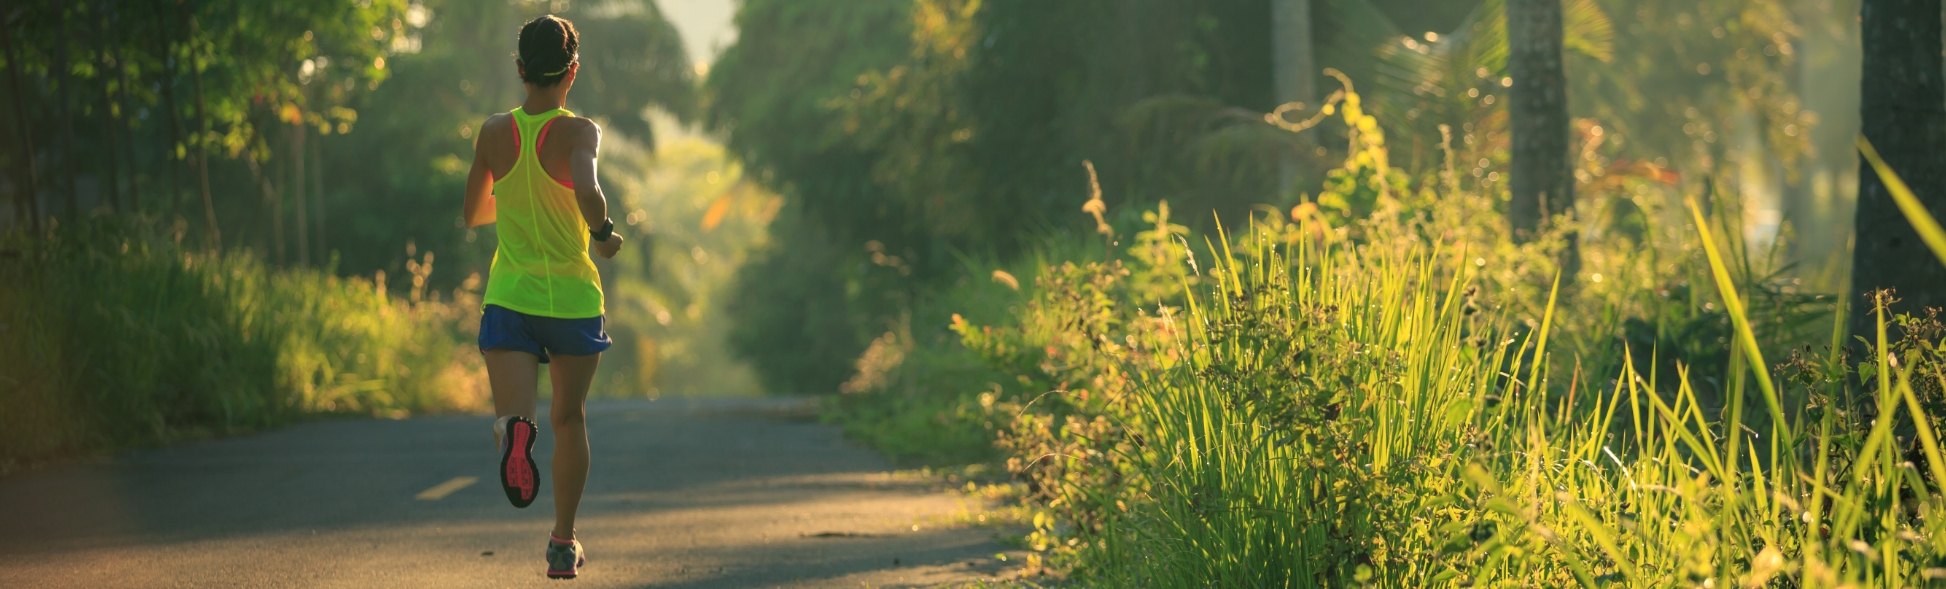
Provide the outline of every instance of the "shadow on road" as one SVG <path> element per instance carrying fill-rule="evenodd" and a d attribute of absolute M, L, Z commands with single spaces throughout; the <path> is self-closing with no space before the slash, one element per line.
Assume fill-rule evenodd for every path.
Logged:
<path fill-rule="evenodd" d="M 475 586 L 541 578 L 537 563 L 552 517 L 551 494 L 524 511 L 507 506 L 494 471 L 497 459 L 487 417 L 449 416 L 396 420 L 319 421 L 258 435 L 135 452 L 112 460 L 63 466 L 0 481 L 0 537 L 0 587 L 137 587 L 168 579 L 187 586 Z M 939 527 L 942 517 L 973 508 L 926 478 L 892 474 L 883 458 L 843 441 L 836 428 L 813 422 L 801 401 L 766 399 L 590 402 L 589 422 L 595 463 L 577 527 L 592 559 L 581 584 L 609 587 L 916 586 L 1001 574 L 992 530 Z M 479 480 L 437 500 L 414 499 L 415 495 L 460 476 Z M 545 468 L 552 445 L 544 421 L 537 453 Z"/>

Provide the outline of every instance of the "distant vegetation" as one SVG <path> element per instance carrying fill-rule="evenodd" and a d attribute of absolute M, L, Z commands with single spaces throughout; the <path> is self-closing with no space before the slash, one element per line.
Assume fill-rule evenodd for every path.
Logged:
<path fill-rule="evenodd" d="M 1808 80 L 1843 61 L 1854 5 L 1775 2 L 1483 2 L 1437 31 L 1400 30 L 1387 15 L 1413 3 L 1310 0 L 1320 87 L 1316 100 L 1279 109 L 1267 84 L 1272 41 L 1260 35 L 1273 2 L 751 2 L 738 17 L 743 35 L 708 80 L 710 115 L 753 171 L 786 198 L 770 248 L 744 270 L 741 303 L 739 347 L 770 383 L 837 392 L 826 415 L 853 436 L 911 464 L 1003 466 L 1032 515 L 1030 569 L 1098 587 L 1590 586 L 1907 587 L 1946 578 L 1938 536 L 1942 369 L 1937 352 L 1946 332 L 1927 311 L 1886 312 L 1890 299 L 1844 292 L 1843 207 L 1811 194 L 1843 189 L 1842 162 L 1854 154 L 1844 103 Z M 1552 5 L 1561 14 L 1572 207 L 1511 220 L 1510 12 Z M 1851 318 L 1885 326 L 1880 337 L 1851 338 Z"/>
<path fill-rule="evenodd" d="M 485 407 L 486 389 L 472 340 L 479 312 L 478 292 L 494 251 L 494 233 L 458 224 L 460 190 L 479 122 L 520 103 L 512 56 L 519 23 L 552 10 L 574 20 L 584 36 L 583 68 L 569 106 L 605 125 L 603 175 L 614 217 L 635 247 L 606 271 L 616 349 L 605 362 L 597 395 L 757 389 L 746 368 L 724 353 L 721 290 L 748 248 L 762 241 L 774 198 L 747 182 L 719 148 L 679 141 L 668 159 L 656 160 L 657 131 L 672 139 L 698 113 L 697 68 L 653 2 L 318 0 L 264 2 L 147 0 L 127 2 L 23 2 L 0 9 L 0 116 L 7 137 L 1 150 L 0 345 L 0 407 L 24 420 L 0 433 L 0 472 L 28 461 L 264 428 L 315 414 L 399 415 L 427 411 L 472 411 Z"/>
<path fill-rule="evenodd" d="M 1867 47 L 1869 101 L 1935 91 L 1940 54 L 1933 28 L 1902 57 L 1881 42 L 1937 7 L 1911 2 L 1891 18 L 1848 1 L 1722 0 L 1069 0 L 743 0 L 736 42 L 709 69 L 693 65 L 653 2 L 642 0 L 31 3 L 6 13 L 7 100 L 20 148 L 3 152 L 13 230 L 0 250 L 0 412 L 22 427 L 0 428 L 0 471 L 43 458 L 264 428 L 312 414 L 396 415 L 480 405 L 480 362 L 468 343 L 494 235 L 452 222 L 477 121 L 517 102 L 507 59 L 517 21 L 552 9 L 582 25 L 587 69 L 570 105 L 607 123 L 602 179 L 634 249 L 603 269 L 616 345 L 600 385 L 623 394 L 827 394 L 825 418 L 901 463 L 1007 472 L 987 490 L 1021 499 L 1030 572 L 1073 585 L 1108 587 L 1917 587 L 1946 583 L 1945 329 L 1928 290 L 1878 291 L 1885 284 L 1944 284 L 1920 243 L 1946 261 L 1946 240 L 1917 198 L 1939 202 L 1926 148 L 1886 149 L 1922 191 L 1902 190 L 1889 167 L 1854 172 L 1853 97 L 1830 86 Z M 1860 238 L 1895 254 L 1847 266 L 1852 187 L 1862 184 Z M 1513 185 L 1541 134 L 1555 191 Z M 1865 110 L 1868 138 L 1915 115 L 1888 107 Z M 1538 80 L 1557 84 L 1546 108 L 1512 109 Z M 1287 85 L 1296 53 L 1314 60 Z M 671 132 L 697 122 L 714 137 Z M 1301 6 L 1311 26 L 1286 26 Z"/>
<path fill-rule="evenodd" d="M 1946 333 L 1936 317 L 1872 313 L 1881 327 L 1865 358 L 1847 357 L 1841 300 L 1793 293 L 1758 254 L 1742 249 L 1738 216 L 1679 195 L 1641 200 L 1652 211 L 1682 212 L 1679 220 L 1583 243 L 1589 280 L 1570 285 L 1552 268 L 1549 243 L 1513 244 L 1501 218 L 1476 212 L 1488 195 L 1447 186 L 1431 200 L 1381 199 L 1375 214 L 1339 226 L 1310 206 L 1254 213 L 1235 234 L 1197 232 L 1171 222 L 1167 205 L 1141 215 L 1111 214 L 1101 240 L 1049 240 L 1022 264 L 970 267 L 959 285 L 920 307 L 920 320 L 944 318 L 958 341 L 889 336 L 872 343 L 830 414 L 855 436 L 910 459 L 934 463 L 1001 461 L 1033 510 L 1029 569 L 1061 574 L 1083 586 L 1665 586 L 1899 587 L 1936 576 L 1940 465 L 1946 367 L 1937 350 Z"/>
<path fill-rule="evenodd" d="M 785 197 L 769 249 L 759 252 L 740 287 L 754 312 L 737 315 L 740 349 L 774 390 L 833 391 L 849 378 L 853 364 L 873 342 L 907 327 L 920 339 L 946 336 L 942 323 L 918 323 L 924 304 L 960 281 L 966 260 L 1016 261 L 1031 257 L 1046 237 L 1093 233 L 1094 220 L 1072 214 L 1090 188 L 1082 161 L 1093 162 L 1106 204 L 1118 210 L 1148 209 L 1167 199 L 1179 224 L 1207 232 L 1219 217 L 1235 224 L 1262 204 L 1287 210 L 1310 200 L 1338 221 L 1368 214 L 1376 193 L 1340 188 L 1336 201 L 1322 195 L 1350 148 L 1344 120 L 1327 115 L 1305 134 L 1288 132 L 1264 120 L 1274 108 L 1272 42 L 1266 24 L 1273 2 L 1252 0 L 1129 2 L 1086 0 L 1053 4 L 1013 0 L 750 0 L 738 12 L 739 42 L 727 49 L 706 80 L 705 121 L 726 134 L 730 149 L 765 186 Z M 1831 292 L 1843 280 L 1842 239 L 1825 235 L 1844 209 L 1810 202 L 1814 182 L 1832 196 L 1844 185 L 1819 162 L 1846 161 L 1850 136 L 1824 134 L 1825 125 L 1847 119 L 1830 99 L 1800 99 L 1792 88 L 1820 69 L 1802 63 L 1842 25 L 1795 19 L 1789 2 L 1574 1 L 1564 2 L 1570 102 L 1579 232 L 1638 232 L 1647 218 L 1635 201 L 1642 191 L 1703 192 L 1712 181 L 1752 220 L 1751 242 L 1761 247 L 1782 235 L 1803 236 L 1778 250 L 1804 285 Z M 1510 180 L 1509 73 L 1503 1 L 1442 3 L 1434 10 L 1405 1 L 1311 0 L 1316 96 L 1286 119 L 1312 118 L 1340 82 L 1321 71 L 1331 67 L 1357 83 L 1366 111 L 1391 138 L 1385 167 L 1409 179 L 1403 191 L 1420 193 L 1444 171 L 1469 190 L 1505 191 Z M 1505 196 L 1484 202 L 1485 211 L 1507 214 Z M 1786 197 L 1780 205 L 1754 201 L 1764 193 Z M 1780 208 L 1792 223 L 1781 232 L 1774 214 Z M 1814 128 L 1823 142 L 1810 156 Z"/>
<path fill-rule="evenodd" d="M 184 225 L 154 225 L 106 216 L 55 229 L 52 240 L 28 246 L 17 236 L 6 244 L 10 257 L 0 267 L 0 330 L 0 382 L 6 385 L 0 408 L 15 420 L 0 432 L 0 470 L 12 470 L 27 461 L 256 430 L 287 423 L 311 413 L 396 417 L 410 412 L 472 410 L 485 406 L 483 364 L 467 343 L 477 331 L 479 275 L 446 293 L 427 283 L 438 260 L 432 252 L 416 252 L 408 268 L 409 289 L 389 290 L 383 276 L 340 278 L 320 269 L 275 270 L 253 255 L 213 254 L 185 244 Z"/>

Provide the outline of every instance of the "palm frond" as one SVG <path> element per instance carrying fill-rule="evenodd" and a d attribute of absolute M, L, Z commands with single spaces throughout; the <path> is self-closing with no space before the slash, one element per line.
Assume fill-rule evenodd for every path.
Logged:
<path fill-rule="evenodd" d="M 1563 5 L 1564 35 L 1564 49 L 1578 52 L 1605 63 L 1613 59 L 1615 34 L 1613 21 L 1594 0 L 1565 0 Z"/>

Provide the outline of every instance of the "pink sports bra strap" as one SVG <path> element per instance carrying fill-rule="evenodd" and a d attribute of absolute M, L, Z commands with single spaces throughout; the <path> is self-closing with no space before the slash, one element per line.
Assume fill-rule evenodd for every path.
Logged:
<path fill-rule="evenodd" d="M 543 126 L 538 135 L 535 146 L 536 156 L 542 147 L 549 131 L 551 127 L 560 117 L 555 117 L 548 120 Z M 515 118 L 511 120 L 514 133 L 514 147 L 518 153 L 520 146 L 520 136 L 518 119 Z"/>
<path fill-rule="evenodd" d="M 535 148 L 536 159 L 538 162 L 538 154 L 544 142 L 551 127 L 561 117 L 555 117 L 544 123 L 542 128 L 537 136 Z M 575 188 L 572 179 L 566 180 L 553 179 L 569 189 Z M 552 179 L 551 175 L 548 176 Z"/>
<path fill-rule="evenodd" d="M 538 135 L 535 148 L 537 154 L 542 147 L 549 131 L 554 123 L 559 120 L 558 116 L 547 121 L 543 126 Z"/>
<path fill-rule="evenodd" d="M 552 126 L 561 117 L 554 117 L 548 119 L 543 125 L 537 136 L 535 147 L 535 157 L 538 162 L 539 153 Z M 521 145 L 521 136 L 518 117 L 511 117 L 510 121 L 514 132 L 514 146 L 518 155 Z M 561 180 L 555 179 L 555 181 L 570 189 L 574 187 L 573 180 Z"/>

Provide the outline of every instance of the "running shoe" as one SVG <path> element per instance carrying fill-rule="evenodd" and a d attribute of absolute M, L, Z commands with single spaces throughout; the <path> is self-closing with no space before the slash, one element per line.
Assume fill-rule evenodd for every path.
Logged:
<path fill-rule="evenodd" d="M 540 477 L 532 455 L 532 450 L 537 434 L 537 428 L 531 420 L 517 416 L 506 416 L 495 422 L 495 429 L 500 438 L 502 455 L 500 474 L 503 489 L 511 503 L 518 508 L 525 508 L 535 501 L 539 487 Z"/>
<path fill-rule="evenodd" d="M 578 569 L 585 564 L 586 560 L 583 548 L 578 540 L 564 540 L 557 538 L 551 538 L 546 551 L 546 557 L 548 564 L 547 576 L 551 579 L 574 579 L 578 574 Z"/>

